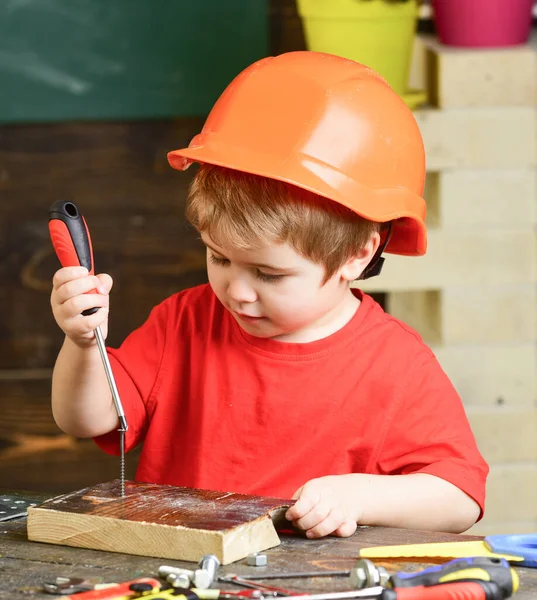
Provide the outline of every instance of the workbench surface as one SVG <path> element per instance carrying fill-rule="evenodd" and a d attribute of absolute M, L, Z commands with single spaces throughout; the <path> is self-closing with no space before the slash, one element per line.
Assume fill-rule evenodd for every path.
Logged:
<path fill-rule="evenodd" d="M 26 518 L 20 518 L 10 521 L 0 522 L 0 597 L 12 600 L 33 598 L 42 600 L 62 597 L 43 593 L 42 588 L 44 582 L 52 581 L 58 576 L 89 578 L 95 583 L 124 581 L 144 576 L 157 577 L 158 566 L 165 564 L 194 568 L 194 563 L 174 561 L 44 544 L 28 541 L 26 531 Z M 266 551 L 269 564 L 265 567 L 251 567 L 243 560 L 220 568 L 219 574 L 232 573 L 247 575 L 280 572 L 322 570 L 346 570 L 352 568 L 358 556 L 359 549 L 366 546 L 449 541 L 460 541 L 478 539 L 474 537 L 396 529 L 361 527 L 351 538 L 339 538 L 331 537 L 318 540 L 310 540 L 292 535 L 282 535 L 280 546 Z M 339 591 L 350 589 L 345 577 L 310 579 L 269 580 L 264 583 L 306 592 Z M 521 583 L 519 592 L 514 596 L 519 600 L 537 600 L 537 569 L 517 568 Z M 424 563 L 404 563 L 400 561 L 374 560 L 375 564 L 383 566 L 390 572 L 406 570 L 413 571 L 431 565 Z M 46 496 L 21 492 L 21 497 L 44 500 Z"/>

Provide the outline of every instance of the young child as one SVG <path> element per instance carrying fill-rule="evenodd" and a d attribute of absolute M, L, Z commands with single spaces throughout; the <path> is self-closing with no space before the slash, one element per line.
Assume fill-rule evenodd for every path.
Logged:
<path fill-rule="evenodd" d="M 368 296 L 349 284 L 379 272 L 382 251 L 413 256 L 425 254 L 425 204 L 421 197 L 425 175 L 424 145 L 411 111 L 376 73 L 352 61 L 315 52 L 294 52 L 262 60 L 247 68 L 228 86 L 212 110 L 202 131 L 187 148 L 169 153 L 170 165 L 182 170 L 195 161 L 201 164 L 191 187 L 186 214 L 207 248 L 208 284 L 181 291 L 155 307 L 146 322 L 109 355 L 129 425 L 127 450 L 144 442 L 136 479 L 149 482 L 297 499 L 286 517 L 312 538 L 328 535 L 350 536 L 360 524 L 462 532 L 483 515 L 487 467 L 476 446 L 460 399 L 432 353 L 416 332 L 390 316 Z M 92 330 L 101 325 L 106 336 L 111 276 L 92 276 L 80 267 L 60 269 L 54 276 L 51 304 L 56 321 L 67 336 L 54 368 L 52 396 L 53 414 L 60 428 L 77 437 L 92 437 L 105 452 L 118 453 L 118 421 Z M 83 309 L 101 307 L 93 316 L 81 316 Z"/>

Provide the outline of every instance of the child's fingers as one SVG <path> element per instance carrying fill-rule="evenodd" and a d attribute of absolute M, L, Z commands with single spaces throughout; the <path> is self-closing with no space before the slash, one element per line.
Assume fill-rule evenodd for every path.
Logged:
<path fill-rule="evenodd" d="M 341 512 L 338 508 L 331 508 L 324 518 L 307 530 L 306 535 L 310 539 L 323 537 L 335 532 L 338 528 L 342 526 L 345 521 Z"/>
<path fill-rule="evenodd" d="M 68 337 L 70 337 L 75 342 L 80 339 L 93 339 L 93 332 L 97 327 L 101 327 L 106 338 L 107 329 L 106 324 L 108 316 L 108 307 L 100 307 L 97 311 L 90 315 L 84 316 L 80 314 L 64 318 L 62 322 L 62 328 Z"/>
<path fill-rule="evenodd" d="M 96 276 L 99 281 L 99 286 L 98 284 L 97 291 L 101 294 L 107 294 L 110 292 L 113 285 L 113 281 L 110 275 L 103 273 Z"/>
<path fill-rule="evenodd" d="M 321 523 L 325 521 L 331 512 L 332 508 L 330 504 L 321 500 L 313 506 L 309 512 L 302 517 L 293 521 L 295 526 L 302 530 L 307 531 L 317 527 Z"/>
<path fill-rule="evenodd" d="M 53 288 L 57 289 L 68 281 L 88 276 L 88 270 L 84 267 L 79 266 L 75 267 L 65 267 L 60 269 L 54 274 L 53 279 Z"/>
<path fill-rule="evenodd" d="M 79 294 L 63 302 L 61 309 L 63 316 L 68 319 L 80 316 L 85 311 L 89 309 L 96 308 L 100 309 L 108 307 L 108 296 L 97 294 Z"/>
<path fill-rule="evenodd" d="M 319 498 L 315 497 L 315 498 L 311 495 L 305 493 L 300 496 L 295 504 L 286 511 L 286 519 L 293 521 L 301 518 L 307 514 L 315 505 Z M 305 488 L 301 488 L 298 492 L 303 493 L 304 489 Z"/>
<path fill-rule="evenodd" d="M 351 520 L 347 520 L 339 527 L 334 531 L 334 534 L 339 537 L 349 537 L 354 534 L 357 528 L 357 523 Z"/>
<path fill-rule="evenodd" d="M 54 276 L 51 297 L 51 305 L 54 316 L 59 326 L 68 337 L 78 345 L 85 346 L 94 342 L 94 330 L 100 326 L 106 339 L 109 299 L 108 293 L 112 286 L 112 278 L 104 273 L 97 276 L 88 275 L 86 270 L 80 267 L 66 267 L 58 271 Z M 90 315 L 85 315 L 81 313 L 94 308 L 99 309 Z"/>
<path fill-rule="evenodd" d="M 92 292 L 95 294 L 98 287 L 102 285 L 100 279 L 95 276 L 88 276 L 80 278 L 69 280 L 53 292 L 58 303 L 62 304 L 81 295 L 94 295 L 88 293 Z"/>
<path fill-rule="evenodd" d="M 68 321 L 68 326 L 73 335 L 86 335 L 93 331 L 98 327 L 102 327 L 108 317 L 108 310 L 106 307 L 102 307 L 92 315 L 84 316 L 81 318 L 74 317 Z M 104 330 L 102 335 L 105 335 Z"/>

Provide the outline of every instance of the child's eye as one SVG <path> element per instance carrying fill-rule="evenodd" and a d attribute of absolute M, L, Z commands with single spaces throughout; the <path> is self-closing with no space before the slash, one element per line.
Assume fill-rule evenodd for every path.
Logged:
<path fill-rule="evenodd" d="M 224 258 L 218 257 L 210 253 L 209 258 L 211 263 L 218 266 L 226 266 L 229 264 L 229 260 Z"/>
<path fill-rule="evenodd" d="M 276 275 L 264 273 L 260 271 L 256 271 L 256 277 L 262 281 L 270 283 L 275 283 L 283 279 L 284 275 Z"/>

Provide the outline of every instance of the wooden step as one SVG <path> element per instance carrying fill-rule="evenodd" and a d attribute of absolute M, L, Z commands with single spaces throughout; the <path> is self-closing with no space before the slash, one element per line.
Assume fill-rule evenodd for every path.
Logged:
<path fill-rule="evenodd" d="M 459 48 L 442 45 L 436 36 L 421 35 L 417 45 L 417 52 L 422 52 L 423 56 L 421 64 L 424 71 L 424 79 L 430 103 L 441 108 L 456 108 L 498 106 L 537 106 L 537 39 L 535 35 L 530 44 L 503 48 Z"/>

